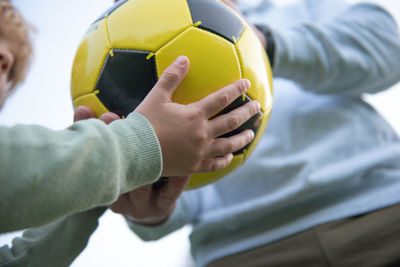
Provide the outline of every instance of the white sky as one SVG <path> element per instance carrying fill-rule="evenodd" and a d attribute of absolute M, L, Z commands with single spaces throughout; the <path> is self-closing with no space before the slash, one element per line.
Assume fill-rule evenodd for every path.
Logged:
<path fill-rule="evenodd" d="M 38 30 L 35 39 L 35 56 L 33 65 L 26 81 L 7 102 L 0 113 L 0 125 L 12 125 L 18 123 L 43 125 L 55 129 L 62 129 L 71 124 L 73 114 L 69 91 L 71 67 L 75 51 L 87 26 L 100 14 L 112 4 L 113 0 L 73 0 L 65 1 L 43 0 L 38 1 L 20 0 L 13 0 L 14 3 L 31 23 L 35 25 Z M 108 211 L 101 219 L 99 228 L 93 236 L 87 248 L 71 266 L 77 267 L 84 266 L 130 266 L 149 267 L 160 266 L 173 267 L 192 266 L 192 261 L 189 255 L 189 245 L 187 238 L 190 228 L 188 227 L 158 242 L 144 243 L 131 233 L 121 217 Z M 400 133 L 400 120 L 398 103 L 400 98 L 400 90 L 399 86 L 380 94 L 367 98 L 389 121 Z M 381 2 L 400 18 L 400 1 L 390 0 L 381 0 Z M 0 245 L 9 242 L 19 232 L 0 236 Z"/>

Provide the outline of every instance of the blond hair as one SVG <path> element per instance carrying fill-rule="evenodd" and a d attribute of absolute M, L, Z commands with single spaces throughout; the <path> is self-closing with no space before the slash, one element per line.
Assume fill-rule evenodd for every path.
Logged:
<path fill-rule="evenodd" d="M 9 80 L 10 84 L 9 90 L 13 89 L 24 80 L 29 67 L 32 53 L 31 34 L 33 27 L 28 24 L 23 18 L 19 12 L 10 2 L 10 0 L 0 0 L 0 40 L 8 42 L 13 47 L 11 47 L 14 57 L 14 63 L 10 72 Z"/>

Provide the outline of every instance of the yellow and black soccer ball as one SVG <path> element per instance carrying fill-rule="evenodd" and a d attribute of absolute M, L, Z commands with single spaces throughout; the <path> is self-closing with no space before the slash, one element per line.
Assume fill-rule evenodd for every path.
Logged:
<path fill-rule="evenodd" d="M 186 55 L 190 61 L 190 67 L 187 76 L 173 94 L 173 101 L 183 104 L 194 102 L 241 78 L 247 78 L 251 83 L 251 87 L 244 96 L 237 99 L 220 114 L 225 113 L 247 102 L 251 99 L 260 101 L 261 111 L 236 130 L 224 136 L 229 136 L 246 129 L 253 129 L 255 137 L 251 143 L 236 153 L 230 165 L 221 171 L 193 175 L 186 189 L 196 188 L 213 182 L 240 166 L 252 152 L 263 134 L 269 119 L 273 101 L 272 92 L 272 75 L 267 56 L 260 42 L 248 24 L 228 6 L 217 0 L 126 0 L 118 2 L 91 24 L 77 50 L 72 70 L 71 91 L 74 106 L 87 105 L 99 116 L 108 111 L 116 113 L 123 117 L 133 111 L 149 92 L 163 72 L 179 55 Z"/>

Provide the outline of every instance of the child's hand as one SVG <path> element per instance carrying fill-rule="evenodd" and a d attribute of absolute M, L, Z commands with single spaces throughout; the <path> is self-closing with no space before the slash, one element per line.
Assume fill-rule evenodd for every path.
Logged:
<path fill-rule="evenodd" d="M 161 187 L 157 189 L 152 185 L 146 185 L 133 190 L 120 196 L 117 201 L 110 206 L 110 209 L 115 212 L 124 215 L 134 222 L 146 225 L 156 225 L 165 221 L 172 212 L 174 210 L 176 201 L 183 191 L 189 181 L 189 176 L 178 176 L 174 177 L 168 177 L 168 182 Z"/>
<path fill-rule="evenodd" d="M 210 120 L 208 119 L 228 105 L 247 90 L 251 84 L 246 80 L 240 80 L 219 90 L 197 102 L 187 105 L 173 103 L 171 99 L 173 93 L 185 76 L 189 66 L 187 57 L 181 57 L 183 64 L 175 62 L 165 70 L 157 83 L 140 105 L 135 109 L 149 120 L 155 131 L 160 142 L 163 159 L 163 176 L 185 175 L 194 173 L 216 171 L 228 167 L 233 157 L 232 153 L 247 145 L 254 138 L 254 133 L 249 129 L 228 138 L 216 138 L 235 129 L 254 115 L 261 109 L 258 102 L 252 101 L 228 113 Z M 75 109 L 74 121 L 85 119 L 94 118 L 95 114 L 89 107 L 81 106 Z M 120 118 L 117 114 L 109 112 L 102 115 L 99 119 L 107 123 Z"/>
<path fill-rule="evenodd" d="M 81 120 L 89 119 L 92 118 L 96 118 L 95 114 L 89 107 L 85 106 L 78 106 L 75 110 L 73 121 L 75 122 Z M 108 112 L 103 114 L 98 118 L 101 120 L 107 124 L 108 124 L 115 120 L 120 119 L 119 115 L 116 114 L 111 112 Z"/>
<path fill-rule="evenodd" d="M 247 145 L 254 138 L 254 133 L 249 129 L 228 138 L 216 138 L 237 128 L 260 110 L 260 104 L 256 101 L 252 101 L 228 113 L 210 120 L 208 119 L 227 106 L 237 98 L 246 92 L 251 84 L 246 80 L 240 80 L 223 88 L 216 92 L 207 96 L 199 101 L 188 105 L 183 105 L 172 102 L 172 95 L 187 73 L 190 63 L 186 57 L 181 57 L 165 70 L 157 83 L 147 96 L 135 110 L 143 115 L 149 120 L 155 131 L 160 142 L 163 159 L 163 167 L 162 176 L 168 176 L 185 175 L 194 173 L 216 171 L 228 167 L 233 157 L 232 153 Z"/>

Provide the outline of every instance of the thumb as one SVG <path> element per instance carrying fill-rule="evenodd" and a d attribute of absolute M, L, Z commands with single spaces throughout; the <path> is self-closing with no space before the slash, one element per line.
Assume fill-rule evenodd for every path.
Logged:
<path fill-rule="evenodd" d="M 189 67 L 189 59 L 184 56 L 179 56 L 162 74 L 155 87 L 163 93 L 167 93 L 168 97 L 171 98 L 173 93 L 182 81 L 186 75 L 188 71 Z"/>

